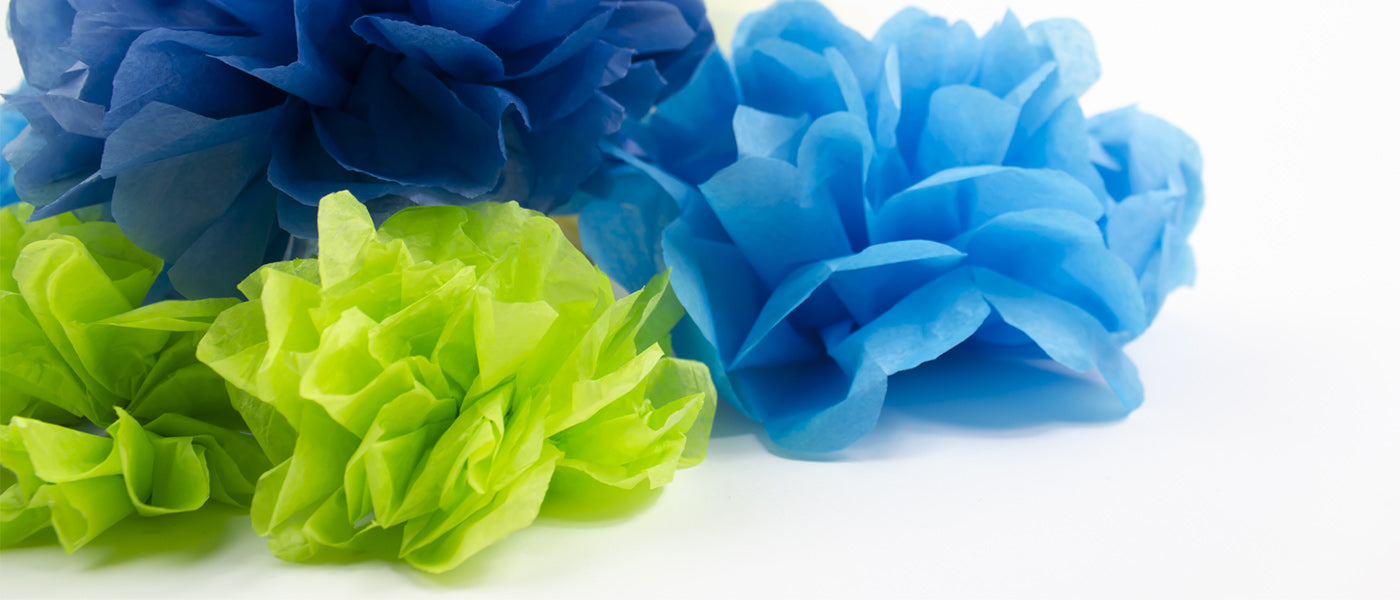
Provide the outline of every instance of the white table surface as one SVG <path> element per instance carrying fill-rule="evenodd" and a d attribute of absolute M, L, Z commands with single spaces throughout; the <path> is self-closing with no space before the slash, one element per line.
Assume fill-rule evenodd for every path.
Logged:
<path fill-rule="evenodd" d="M 1089 114 L 1135 102 L 1194 134 L 1206 157 L 1207 207 L 1194 240 L 1200 271 L 1197 287 L 1174 294 L 1154 328 L 1128 348 L 1147 386 L 1147 404 L 1123 419 L 1100 382 L 1032 368 L 956 362 L 895 384 L 929 386 L 927 404 L 887 409 L 876 432 L 844 453 L 819 462 L 779 456 L 733 411 L 722 412 L 707 462 L 686 472 L 644 506 L 587 520 L 546 518 L 445 576 L 425 576 L 403 565 L 374 562 L 304 565 L 278 562 L 250 530 L 247 517 L 224 509 L 120 527 L 71 557 L 52 545 L 0 552 L 0 598 L 298 597 L 715 598 L 739 597 L 1146 598 L 1400 598 L 1400 249 L 1400 137 L 1394 2 L 1021 1 L 1012 6 L 1024 22 L 1055 16 L 1078 17 L 1095 35 L 1105 75 L 1083 101 Z M 1000 2 L 923 1 L 928 11 L 965 19 L 984 32 L 1005 8 Z M 869 33 L 905 2 L 831 1 L 852 25 Z M 718 31 L 731 31 L 746 2 L 712 2 Z M 11 47 L 0 58 L 5 87 L 19 78 Z"/>

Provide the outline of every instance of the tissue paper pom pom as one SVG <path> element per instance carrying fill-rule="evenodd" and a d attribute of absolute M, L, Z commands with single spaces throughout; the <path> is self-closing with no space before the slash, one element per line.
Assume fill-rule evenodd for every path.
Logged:
<path fill-rule="evenodd" d="M 122 408 L 115 408 L 116 421 L 107 428 L 105 437 L 34 419 L 16 417 L 0 427 L 0 462 L 13 473 L 15 481 L 0 496 L 0 545 L 9 546 L 18 543 L 46 527 L 52 527 L 62 547 L 71 553 L 132 514 L 147 517 L 197 510 L 211 500 L 238 506 L 248 506 L 257 478 L 267 467 L 267 460 L 253 440 L 245 435 L 171 412 L 142 425 Z"/>
<path fill-rule="evenodd" d="M 1166 121 L 1133 108 L 1126 108 L 1093 117 L 1088 123 L 1095 145 L 1094 161 L 1114 202 L 1108 206 L 1105 229 L 1109 248 L 1133 268 L 1143 289 L 1149 320 L 1155 319 L 1167 295 L 1176 288 L 1194 282 L 1195 268 L 1193 254 L 1186 241 L 1199 219 L 1204 199 L 1201 177 L 1202 160 L 1199 148 L 1189 136 Z"/>
<path fill-rule="evenodd" d="M 30 121 L 34 135 L 13 153 L 20 195 L 47 216 L 110 200 L 112 216 L 140 246 L 171 262 L 175 288 L 190 297 L 231 295 L 238 280 L 266 261 L 286 258 L 291 237 L 314 237 L 316 204 L 327 193 L 349 189 L 382 216 L 410 204 L 464 203 L 476 199 L 519 200 L 544 211 L 563 201 L 596 166 L 598 141 L 617 131 L 628 114 L 640 115 L 687 79 L 714 40 L 700 0 L 461 1 L 423 0 L 112 1 L 14 0 L 10 10 L 10 30 L 31 89 L 11 98 Z"/>
<path fill-rule="evenodd" d="M 17 138 L 28 124 L 19 112 L 0 107 L 0 149 L 4 147 Z M 0 160 L 0 207 L 8 206 L 19 201 L 14 188 L 14 173 L 7 161 Z"/>
<path fill-rule="evenodd" d="M 199 348 L 199 356 L 247 397 L 237 402 L 261 443 L 278 464 L 259 481 L 252 507 L 253 525 L 279 557 L 304 561 L 326 547 L 362 551 L 388 549 L 420 570 L 445 571 L 534 519 L 548 491 L 573 494 L 656 488 L 669 482 L 676 467 L 696 464 L 704 455 L 714 403 L 713 387 L 704 365 L 664 357 L 663 339 L 682 313 L 663 275 L 638 293 L 615 302 L 607 278 L 568 242 L 555 222 L 511 203 L 409 208 L 389 218 L 377 232 L 366 208 L 346 192 L 320 202 L 320 258 L 265 266 L 241 284 L 249 301 L 221 314 Z"/>
<path fill-rule="evenodd" d="M 0 419 L 18 415 L 60 421 L 82 418 L 104 427 L 113 423 L 120 407 L 144 422 L 172 411 L 229 427 L 242 423 L 228 401 L 221 378 L 196 360 L 194 348 L 217 313 L 237 302 L 233 300 L 170 301 L 141 306 L 163 265 L 159 259 L 132 244 L 112 222 L 81 222 L 73 213 L 29 222 L 34 207 L 21 203 L 0 210 L 0 310 L 5 332 L 0 337 L 1 374 Z"/>
<path fill-rule="evenodd" d="M 911 8 L 889 20 L 872 42 L 840 24 L 816 3 L 782 3 L 747 18 L 736 35 L 732 66 L 716 53 L 704 62 L 692 82 L 639 126 L 631 152 L 613 151 L 626 164 L 611 171 L 611 179 L 584 191 L 598 197 L 580 213 L 584 246 L 605 270 L 628 286 L 665 265 L 693 322 L 677 331 L 678 354 L 703 358 L 711 368 L 721 395 L 764 425 L 777 444 L 800 451 L 829 451 L 847 446 L 875 425 L 890 375 L 932 361 L 957 345 L 1006 356 L 1053 359 L 1076 371 L 1098 370 L 1129 409 L 1142 402 L 1141 383 L 1120 345 L 1143 331 L 1149 319 L 1136 273 L 1105 243 L 1105 209 L 1117 206 L 1090 156 L 1094 145 L 1076 99 L 1099 75 L 1089 35 L 1074 21 L 1046 21 L 1023 28 L 1011 14 L 979 39 L 965 23 L 950 24 Z"/>
<path fill-rule="evenodd" d="M 148 516 L 193 510 L 212 500 L 246 506 L 258 476 L 270 466 L 229 402 L 223 380 L 194 357 L 199 338 L 219 311 L 236 303 L 232 300 L 165 302 L 138 308 L 161 267 L 160 260 L 134 246 L 112 223 L 82 222 L 70 214 L 28 223 L 33 207 L 17 203 L 0 211 L 0 423 L 0 464 L 11 473 L 0 501 L 0 541 L 14 545 L 49 525 L 70 553 L 131 513 Z M 108 429 L 110 439 L 68 428 L 85 420 Z"/>

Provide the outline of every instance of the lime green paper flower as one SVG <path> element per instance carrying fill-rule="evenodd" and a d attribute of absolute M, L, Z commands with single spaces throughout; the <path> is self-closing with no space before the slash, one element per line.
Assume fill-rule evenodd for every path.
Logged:
<path fill-rule="evenodd" d="M 247 506 L 257 477 L 270 465 L 258 446 L 243 433 L 242 419 L 231 406 L 222 379 L 194 357 L 198 341 L 214 316 L 237 301 L 165 302 L 139 307 L 161 269 L 161 260 L 137 248 L 112 223 L 82 222 L 70 214 L 29 223 L 32 207 L 16 204 L 0 211 L 0 413 L 0 464 L 7 470 L 0 502 L 0 543 L 10 546 L 51 525 L 63 547 L 71 553 L 131 513 L 147 516 L 194 510 L 211 500 Z M 86 422 L 107 429 L 107 438 L 68 427 Z"/>
<path fill-rule="evenodd" d="M 219 315 L 198 349 L 199 358 L 229 380 L 235 403 L 276 465 L 259 480 L 252 506 L 253 525 L 281 558 L 303 561 L 327 548 L 393 552 L 420 570 L 445 572 L 490 544 L 534 521 L 548 490 L 579 494 L 590 490 L 656 488 L 670 481 L 676 468 L 693 465 L 704 457 L 715 394 L 702 364 L 666 358 L 663 343 L 682 311 L 662 275 L 638 293 L 615 302 L 608 279 L 569 243 L 555 222 L 512 204 L 483 203 L 467 207 L 415 207 L 396 213 L 377 232 L 363 204 L 343 192 L 320 202 L 320 258 L 269 265 L 247 278 L 240 288 L 250 300 Z"/>
<path fill-rule="evenodd" d="M 18 416 L 0 428 L 0 459 L 16 480 L 0 497 L 0 539 L 9 546 L 51 525 L 64 549 L 71 553 L 129 515 L 153 516 L 197 510 L 211 500 L 238 506 L 248 506 L 258 475 L 268 467 L 266 459 L 254 441 L 243 434 L 170 412 L 142 425 L 124 409 L 116 408 L 117 421 L 107 428 L 108 437 Z"/>

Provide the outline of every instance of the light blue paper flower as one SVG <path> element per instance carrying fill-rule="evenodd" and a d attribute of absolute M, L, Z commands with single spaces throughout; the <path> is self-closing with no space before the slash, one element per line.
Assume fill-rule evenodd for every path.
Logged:
<path fill-rule="evenodd" d="M 0 148 L 4 148 L 17 138 L 27 125 L 23 115 L 0 105 Z M 0 207 L 7 206 L 19 201 L 14 186 L 14 172 L 6 161 L 0 160 Z"/>
<path fill-rule="evenodd" d="M 1170 123 L 1131 107 L 1092 117 L 1088 128 L 1094 140 L 1094 161 L 1114 201 L 1108 208 L 1105 230 L 1109 248 L 1133 268 L 1143 289 L 1149 320 L 1155 319 L 1167 295 L 1176 288 L 1193 283 L 1195 272 L 1194 256 L 1186 240 L 1197 223 L 1203 206 L 1202 157 L 1194 140 Z"/>
<path fill-rule="evenodd" d="M 1054 20 L 1023 27 L 1011 14 L 980 39 L 967 27 L 908 9 L 890 20 L 872 41 L 841 25 L 818 3 L 782 3 L 745 19 L 735 38 L 732 64 L 714 53 L 687 87 L 657 109 L 633 136 L 638 145 L 611 149 L 624 163 L 584 191 L 596 197 L 580 214 L 584 246 L 610 274 L 631 288 L 657 268 L 670 267 L 674 285 L 693 322 L 675 332 L 677 352 L 708 361 L 722 395 L 765 427 L 776 444 L 799 451 L 829 451 L 847 446 L 874 426 L 885 398 L 888 377 L 963 347 L 1003 356 L 1050 358 L 1076 371 L 1099 371 L 1129 409 L 1141 404 L 1143 393 L 1135 368 L 1120 348 L 1148 325 L 1149 266 L 1138 272 L 1115 252 L 1142 252 L 1137 236 L 1152 226 L 1105 218 L 1128 215 L 1133 202 L 1109 190 L 1099 169 L 1126 169 L 1144 180 L 1132 193 L 1167 186 L 1152 166 L 1132 163 L 1148 134 L 1123 137 L 1105 120 L 1097 142 L 1092 139 L 1076 98 L 1097 79 L 1099 68 L 1088 33 L 1074 21 Z M 1106 243 L 1104 226 L 1123 232 L 1121 250 Z M 1181 171 L 1198 174 L 1199 164 L 1182 158 Z"/>
<path fill-rule="evenodd" d="M 10 98 L 30 121 L 34 135 L 12 153 L 20 196 L 39 207 L 37 218 L 110 201 L 112 216 L 137 244 L 166 260 L 176 289 L 189 296 L 227 295 L 255 266 L 284 257 L 295 238 L 314 238 L 316 205 L 328 193 L 349 189 L 381 217 L 409 204 L 461 203 L 462 199 L 511 199 L 545 211 L 563 202 L 600 161 L 597 143 L 620 128 L 627 115 L 641 115 L 684 82 L 712 45 L 712 34 L 700 0 L 170 0 L 14 0 L 10 6 L 10 30 L 31 89 Z"/>

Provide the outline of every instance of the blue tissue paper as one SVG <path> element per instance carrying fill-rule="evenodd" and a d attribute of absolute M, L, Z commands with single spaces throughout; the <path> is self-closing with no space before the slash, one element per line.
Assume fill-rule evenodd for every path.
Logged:
<path fill-rule="evenodd" d="M 1189 136 L 1168 122 L 1130 107 L 1096 116 L 1089 120 L 1089 131 L 1093 141 L 1094 161 L 1113 200 L 1108 207 L 1105 230 L 1109 248 L 1133 268 L 1143 289 L 1149 319 L 1155 319 L 1167 295 L 1176 288 L 1193 283 L 1195 272 L 1194 257 L 1187 240 L 1200 216 L 1204 198 L 1201 177 L 1202 160 L 1199 148 Z"/>
<path fill-rule="evenodd" d="M 297 239 L 315 237 L 316 204 L 328 193 L 349 189 L 379 218 L 411 204 L 454 204 L 487 199 L 514 200 L 543 211 L 561 205 L 600 162 L 598 143 L 681 87 L 714 43 L 701 0 L 12 0 L 8 25 L 30 88 L 7 98 L 29 120 L 31 133 L 8 152 L 20 197 L 38 207 L 35 219 L 109 201 L 111 216 L 135 243 L 173 264 L 168 275 L 178 291 L 189 297 L 233 295 L 237 283 L 264 261 L 284 259 L 298 247 Z"/>
<path fill-rule="evenodd" d="M 966 23 L 951 23 L 911 8 L 894 16 L 870 41 L 843 25 L 818 3 L 791 1 L 749 16 L 736 32 L 731 61 L 711 53 L 688 85 L 629 131 L 630 145 L 608 147 L 616 165 L 582 191 L 590 197 L 579 218 L 584 249 L 624 287 L 636 288 L 658 269 L 671 268 L 673 287 L 691 317 L 673 335 L 677 353 L 707 362 L 723 397 L 764 426 L 777 445 L 797 451 L 832 451 L 848 446 L 876 425 L 890 376 L 936 359 L 956 346 L 1004 357 L 1049 358 L 1079 372 L 1098 371 L 1129 410 L 1143 402 L 1143 386 L 1121 346 L 1143 332 L 1169 289 L 1190 280 L 1190 255 L 1184 242 L 1200 210 L 1200 157 L 1189 138 L 1157 119 L 1126 110 L 1086 122 L 1077 99 L 1100 75 L 1090 34 L 1073 20 L 1050 20 L 1023 27 L 1011 13 L 980 39 Z"/>
<path fill-rule="evenodd" d="M 18 137 L 28 124 L 21 114 L 0 105 L 0 148 L 7 146 Z M 19 201 L 14 186 L 14 172 L 6 161 L 0 160 L 0 208 Z"/>

